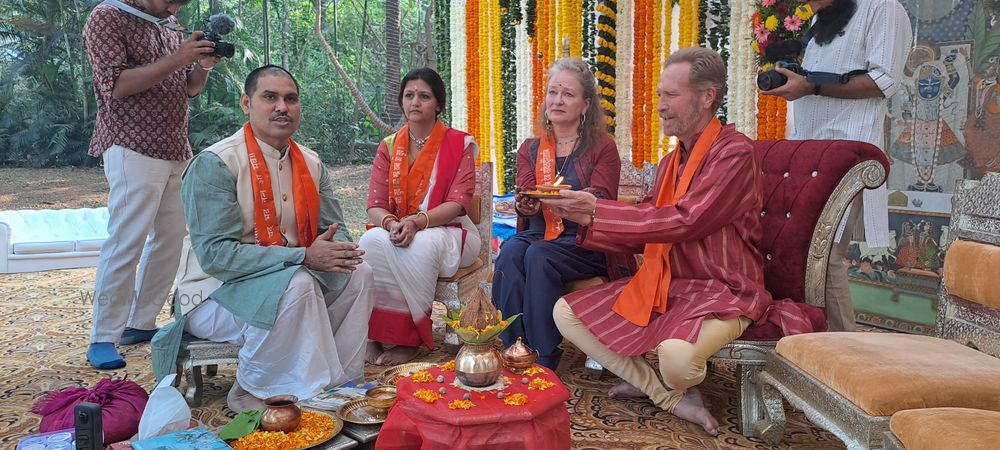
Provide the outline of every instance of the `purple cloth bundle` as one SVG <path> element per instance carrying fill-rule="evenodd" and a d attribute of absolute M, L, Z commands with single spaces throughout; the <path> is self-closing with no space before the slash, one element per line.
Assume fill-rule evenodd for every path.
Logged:
<path fill-rule="evenodd" d="M 106 378 L 101 380 L 91 389 L 79 387 L 64 389 L 46 394 L 32 406 L 30 411 L 41 416 L 40 431 L 45 432 L 74 427 L 74 409 L 80 402 L 88 402 L 100 405 L 102 409 L 102 420 L 105 445 L 129 439 L 137 433 L 140 419 L 148 399 L 148 394 L 143 388 L 131 380 Z"/>

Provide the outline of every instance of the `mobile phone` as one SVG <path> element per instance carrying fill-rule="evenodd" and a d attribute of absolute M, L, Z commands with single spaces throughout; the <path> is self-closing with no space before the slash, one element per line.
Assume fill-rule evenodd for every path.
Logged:
<path fill-rule="evenodd" d="M 93 403 L 84 402 L 77 405 L 74 411 L 76 439 L 76 450 L 103 450 L 103 435 L 101 406 Z"/>

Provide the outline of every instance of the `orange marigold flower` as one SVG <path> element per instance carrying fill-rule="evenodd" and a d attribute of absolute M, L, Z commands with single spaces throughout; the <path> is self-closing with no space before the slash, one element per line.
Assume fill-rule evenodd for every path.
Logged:
<path fill-rule="evenodd" d="M 524 371 L 522 374 L 525 376 L 532 376 L 545 373 L 545 370 L 538 366 L 532 366 Z"/>
<path fill-rule="evenodd" d="M 529 390 L 537 390 L 542 391 L 554 386 L 555 383 L 545 380 L 541 378 L 534 378 L 529 382 L 528 386 Z"/>
<path fill-rule="evenodd" d="M 303 411 L 299 427 L 291 433 L 255 431 L 250 434 L 230 443 L 233 449 L 238 450 L 293 450 L 303 448 L 317 444 L 329 438 L 333 430 L 333 420 L 329 415 L 310 411 Z"/>
<path fill-rule="evenodd" d="M 443 398 L 439 393 L 432 391 L 428 389 L 420 389 L 414 392 L 413 396 L 427 403 L 433 403 L 439 399 Z"/>
<path fill-rule="evenodd" d="M 527 403 L 528 397 L 524 394 L 519 393 L 517 394 L 513 394 L 504 398 L 504 403 L 509 406 L 521 406 Z"/>
<path fill-rule="evenodd" d="M 449 409 L 460 409 L 467 410 L 475 406 L 473 402 L 469 400 L 455 400 L 448 404 Z"/>
<path fill-rule="evenodd" d="M 433 376 L 425 369 L 416 372 L 410 377 L 414 382 L 421 383 L 425 383 L 433 381 Z"/>

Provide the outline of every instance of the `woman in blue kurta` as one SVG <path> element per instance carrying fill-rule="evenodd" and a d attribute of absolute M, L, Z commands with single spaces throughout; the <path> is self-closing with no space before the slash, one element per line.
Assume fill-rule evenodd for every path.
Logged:
<path fill-rule="evenodd" d="M 606 120 L 597 96 L 595 77 L 584 62 L 575 58 L 564 58 L 555 62 L 549 72 L 545 98 L 541 110 L 538 137 L 525 140 L 517 152 L 516 208 L 518 213 L 518 233 L 503 244 L 495 266 L 492 295 L 494 304 L 506 315 L 524 313 L 522 319 L 513 323 L 501 336 L 507 346 L 519 337 L 523 337 L 526 344 L 539 351 L 538 363 L 554 369 L 558 365 L 562 338 L 552 319 L 552 307 L 563 294 L 564 283 L 607 274 L 604 254 L 579 248 L 575 243 L 578 225 L 556 218 L 536 200 L 522 194 L 542 184 L 551 184 L 558 178 L 575 190 L 585 189 L 600 198 L 616 199 L 621 164 L 616 145 L 606 130 Z"/>

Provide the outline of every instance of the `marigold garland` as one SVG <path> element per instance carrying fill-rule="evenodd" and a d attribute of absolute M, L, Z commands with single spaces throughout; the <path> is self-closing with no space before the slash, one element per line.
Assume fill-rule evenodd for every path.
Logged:
<path fill-rule="evenodd" d="M 302 411 L 299 427 L 291 433 L 277 432 L 255 431 L 230 443 L 231 447 L 236 450 L 293 450 L 307 447 L 319 443 L 328 437 L 332 431 L 334 425 L 333 420 L 329 415 L 310 411 Z"/>
<path fill-rule="evenodd" d="M 474 137 L 481 147 L 485 145 L 480 128 L 480 98 L 479 93 L 481 84 L 479 67 L 482 62 L 483 58 L 468 58 L 466 84 L 468 128 L 467 132 Z M 479 39 L 479 12 L 478 8 L 479 2 L 466 2 L 466 40 L 467 55 L 476 55 L 480 46 Z M 476 155 L 476 167 L 481 166 L 481 152 Z"/>
<path fill-rule="evenodd" d="M 648 1 L 636 2 L 635 17 L 633 23 L 634 40 L 633 45 L 634 56 L 633 67 L 634 67 L 632 84 L 636 87 L 633 92 L 632 115 L 632 163 L 637 168 L 641 168 L 644 162 L 650 160 L 651 148 L 649 140 L 649 115 L 647 111 L 650 95 L 648 88 L 650 80 L 648 76 L 651 72 L 652 51 L 651 30 L 652 5 Z"/>
<path fill-rule="evenodd" d="M 779 41 L 801 39 L 807 30 L 813 13 L 808 4 L 802 4 L 795 0 L 757 0 L 751 20 L 750 38 L 752 48 L 757 54 L 757 59 L 761 72 L 773 68 L 773 64 L 764 57 L 767 47 Z M 757 140 L 772 140 L 783 139 L 786 133 L 785 126 L 787 103 L 783 98 L 759 94 L 757 101 Z"/>
<path fill-rule="evenodd" d="M 617 17 L 617 3 L 613 0 L 601 0 L 595 8 L 598 14 L 596 30 L 597 34 L 597 54 L 595 58 L 596 74 L 598 82 L 601 106 L 604 110 L 608 123 L 608 128 L 611 133 L 615 133 L 616 119 L 616 68 L 617 34 L 615 29 Z"/>
<path fill-rule="evenodd" d="M 455 360 L 453 359 L 445 363 L 441 364 L 440 363 L 437 367 L 440 369 L 444 371 L 453 372 L 455 369 Z"/>

